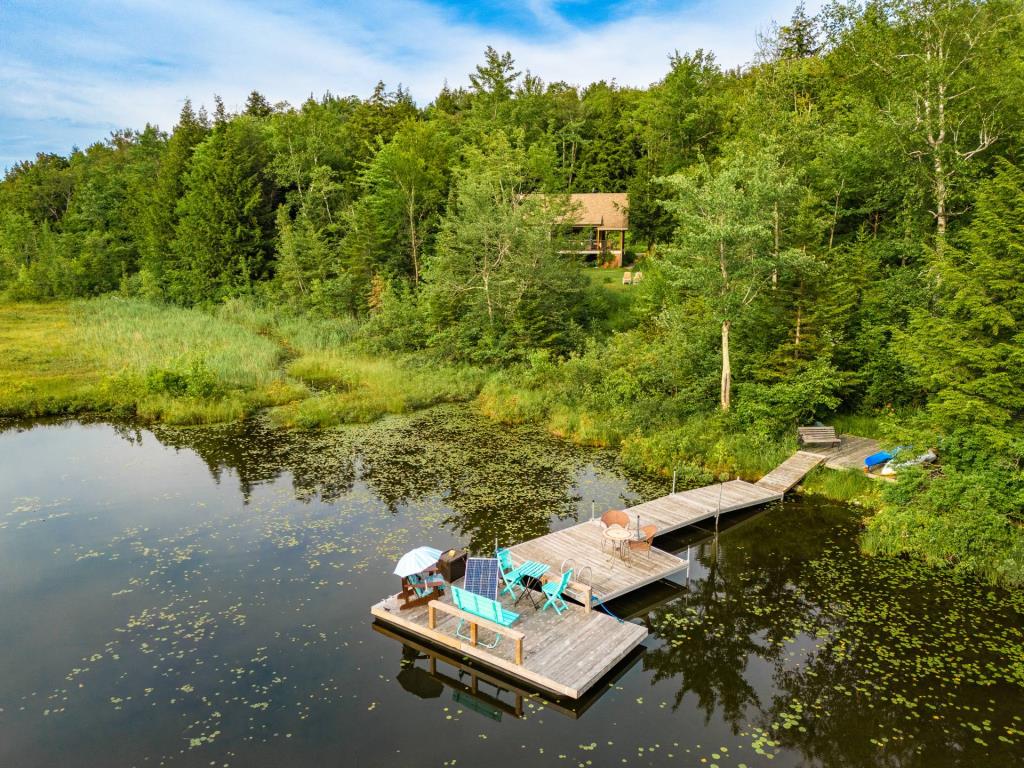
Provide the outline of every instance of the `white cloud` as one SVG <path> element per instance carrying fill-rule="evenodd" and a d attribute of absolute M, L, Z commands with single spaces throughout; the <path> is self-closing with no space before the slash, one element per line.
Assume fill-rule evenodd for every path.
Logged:
<path fill-rule="evenodd" d="M 711 50 L 725 67 L 742 64 L 753 58 L 756 31 L 790 15 L 794 0 L 771 0 L 754 10 L 740 0 L 706 1 L 672 13 L 645 11 L 597 25 L 569 26 L 548 0 L 530 0 L 527 7 L 545 29 L 541 35 L 478 26 L 455 17 L 455 13 L 417 0 L 381 0 L 369 6 L 334 8 L 288 4 L 287 12 L 230 0 L 182 1 L 149 0 L 141 3 L 97 2 L 87 6 L 87 25 L 54 13 L 23 32 L 59 47 L 60 56 L 36 55 L 30 46 L 0 55 L 0 111 L 13 121 L 59 121 L 95 125 L 140 127 L 148 121 L 171 127 L 185 97 L 208 105 L 216 92 L 233 108 L 241 105 L 250 89 L 258 89 L 272 101 L 299 103 L 312 93 L 368 94 L 377 80 L 408 86 L 419 103 L 431 101 L 445 80 L 454 85 L 466 83 L 466 75 L 481 59 L 485 45 L 512 51 L 519 66 L 547 79 L 583 84 L 605 78 L 626 85 L 645 85 L 660 79 L 667 71 L 667 56 L 674 51 Z M 81 145 L 102 137 L 90 133 L 75 140 Z"/>

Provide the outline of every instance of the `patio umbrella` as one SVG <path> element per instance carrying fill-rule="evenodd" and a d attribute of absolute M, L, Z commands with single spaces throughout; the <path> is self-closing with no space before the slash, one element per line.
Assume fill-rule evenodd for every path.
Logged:
<path fill-rule="evenodd" d="M 441 551 L 431 547 L 421 546 L 406 553 L 398 562 L 393 573 L 403 578 L 420 573 L 436 564 L 441 555 Z"/>

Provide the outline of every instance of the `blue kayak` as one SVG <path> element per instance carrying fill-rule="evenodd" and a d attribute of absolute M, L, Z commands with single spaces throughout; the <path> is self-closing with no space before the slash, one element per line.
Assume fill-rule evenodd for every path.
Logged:
<path fill-rule="evenodd" d="M 870 470 L 891 460 L 895 457 L 893 454 L 887 451 L 880 451 L 865 458 L 864 463 L 867 470 Z"/>

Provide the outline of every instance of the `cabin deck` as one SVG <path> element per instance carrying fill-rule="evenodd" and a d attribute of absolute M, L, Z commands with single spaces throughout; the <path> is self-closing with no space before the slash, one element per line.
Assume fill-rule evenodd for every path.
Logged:
<path fill-rule="evenodd" d="M 522 665 L 514 663 L 514 644 L 505 638 L 494 650 L 475 646 L 455 636 L 458 619 L 446 613 L 437 612 L 435 628 L 428 626 L 428 609 L 426 605 L 400 611 L 397 596 L 389 597 L 371 607 L 371 612 L 377 619 L 454 650 L 468 657 L 553 694 L 577 699 L 630 653 L 648 634 L 645 627 L 627 622 L 620 623 L 603 612 L 588 610 L 571 604 L 560 616 L 551 609 L 545 611 L 535 610 L 526 597 L 515 607 L 507 594 L 500 600 L 506 608 L 521 614 L 513 628 L 524 634 Z M 489 630 L 481 629 L 480 640 L 490 642 L 494 636 Z M 446 594 L 440 602 L 450 603 L 450 597 Z"/>
<path fill-rule="evenodd" d="M 686 560 L 653 547 L 649 553 L 638 551 L 630 553 L 626 559 L 620 558 L 615 549 L 603 536 L 603 526 L 597 521 L 588 521 L 510 547 L 514 563 L 529 560 L 550 564 L 553 570 L 561 569 L 562 563 L 571 560 L 576 580 L 586 575 L 594 595 L 602 601 L 607 601 L 659 580 L 686 568 L 688 564 Z M 573 589 L 566 589 L 567 594 L 579 600 L 585 599 Z"/>

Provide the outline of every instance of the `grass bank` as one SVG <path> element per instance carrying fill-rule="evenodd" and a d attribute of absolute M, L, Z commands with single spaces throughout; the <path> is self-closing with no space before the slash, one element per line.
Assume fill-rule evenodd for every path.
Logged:
<path fill-rule="evenodd" d="M 318 390 L 313 396 L 271 410 L 272 421 L 283 426 L 311 428 L 373 421 L 386 414 L 405 413 L 441 403 L 471 400 L 479 391 L 485 375 L 483 371 L 470 367 L 420 363 L 410 358 L 393 358 L 371 357 L 344 350 L 307 353 L 287 365 L 288 374 Z"/>
<path fill-rule="evenodd" d="M 165 306 L 110 296 L 86 301 L 0 304 L 0 416 L 21 417 L 111 412 L 175 424 L 203 424 L 238 420 L 260 409 L 271 408 L 274 421 L 285 426 L 315 427 L 374 420 L 384 414 L 406 412 L 438 403 L 472 399 L 479 391 L 485 374 L 478 369 L 422 363 L 410 358 L 383 358 L 363 352 L 353 343 L 359 325 L 355 321 L 308 318 L 279 314 L 243 301 L 230 302 L 211 312 Z"/>
<path fill-rule="evenodd" d="M 240 418 L 256 409 L 287 402 L 307 396 L 306 386 L 285 376 L 280 369 L 281 348 L 272 341 L 238 325 L 198 311 L 152 305 L 144 302 L 109 297 L 87 301 L 40 304 L 9 304 L 0 306 L 0 351 L 5 361 L 0 377 L 0 414 L 7 416 L 34 416 L 115 411 L 178 424 L 210 423 Z"/>

